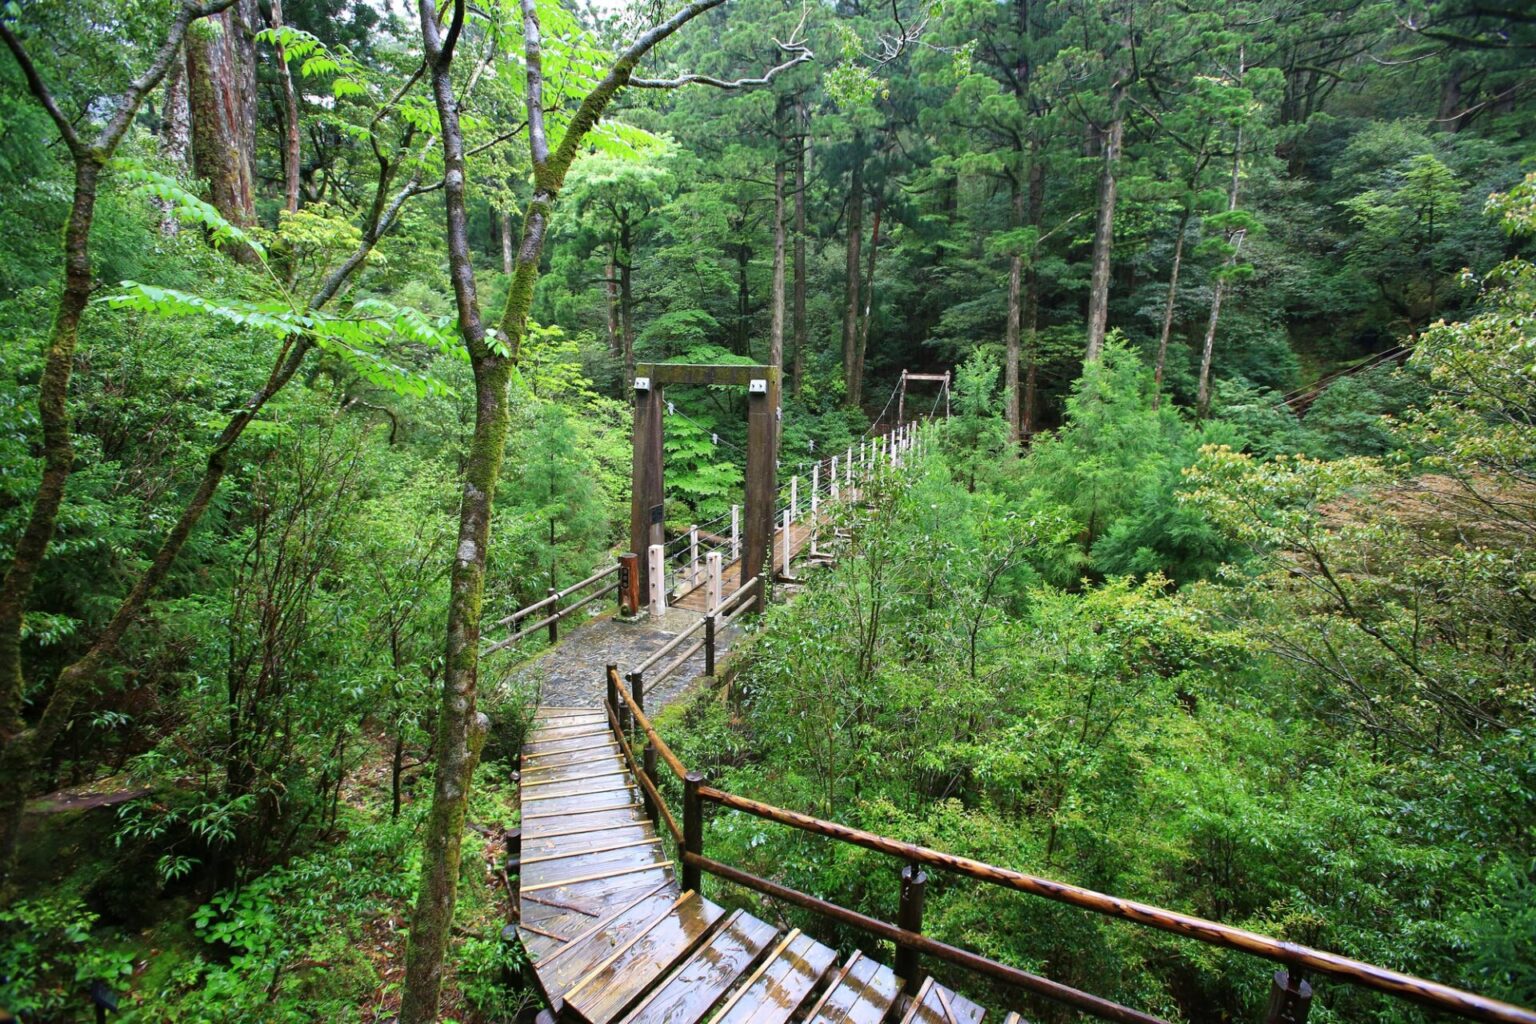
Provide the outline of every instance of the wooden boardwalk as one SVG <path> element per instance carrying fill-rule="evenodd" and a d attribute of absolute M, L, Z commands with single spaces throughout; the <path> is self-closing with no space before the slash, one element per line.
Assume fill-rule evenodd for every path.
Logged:
<path fill-rule="evenodd" d="M 928 978 L 912 997 L 902 995 L 902 983 L 888 967 L 856 951 L 840 964 L 834 950 L 795 929 L 785 932 L 743 910 L 728 912 L 696 892 L 680 890 L 668 853 L 643 808 L 641 794 L 602 711 L 572 707 L 542 707 L 523 749 L 519 931 L 537 982 L 557 1019 L 575 1024 L 829 1024 L 981 1024 L 983 1009 Z M 1022 1024 L 1016 1014 L 1008 1014 L 1002 1024 Z"/>

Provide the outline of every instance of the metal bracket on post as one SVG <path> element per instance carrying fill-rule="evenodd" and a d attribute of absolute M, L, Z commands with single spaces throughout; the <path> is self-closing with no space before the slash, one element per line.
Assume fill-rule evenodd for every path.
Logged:
<path fill-rule="evenodd" d="M 900 892 L 897 925 L 903 930 L 920 934 L 922 930 L 926 874 L 918 864 L 908 864 L 902 868 L 900 875 Z M 918 953 L 915 949 L 897 944 L 894 966 L 895 974 L 903 980 L 904 990 L 908 995 L 916 995 L 921 983 Z"/>
<path fill-rule="evenodd" d="M 654 619 L 664 616 L 666 609 L 665 550 L 662 544 L 652 544 L 648 550 L 650 614 Z"/>
<path fill-rule="evenodd" d="M 1306 1024 L 1312 998 L 1312 989 L 1299 970 L 1294 969 L 1282 969 L 1275 972 L 1265 1014 L 1265 1024 Z"/>

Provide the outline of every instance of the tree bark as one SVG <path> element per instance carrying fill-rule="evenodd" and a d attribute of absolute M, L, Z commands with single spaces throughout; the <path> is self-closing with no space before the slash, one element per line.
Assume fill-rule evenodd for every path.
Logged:
<path fill-rule="evenodd" d="M 1020 437 L 1027 441 L 1035 431 L 1037 416 L 1038 341 L 1037 337 L 1040 299 L 1040 284 L 1038 270 L 1039 238 L 1044 212 L 1044 191 L 1045 185 L 1044 166 L 1038 155 L 1039 139 L 1031 139 L 1028 188 L 1028 222 L 1035 230 L 1036 241 L 1025 274 L 1025 294 L 1023 312 L 1025 375 Z"/>
<path fill-rule="evenodd" d="M 782 381 L 784 364 L 786 285 L 785 164 L 782 151 L 785 103 L 782 99 L 776 107 L 775 116 L 777 146 L 775 156 L 772 272 L 769 364 L 778 369 Z M 776 430 L 782 433 L 782 419 L 777 419 Z"/>
<path fill-rule="evenodd" d="M 236 225 L 249 225 L 255 222 L 253 175 L 255 115 L 255 67 L 253 32 L 256 26 L 255 0 L 238 0 L 232 7 L 210 18 L 205 26 L 188 34 L 185 46 L 192 133 L 193 172 L 208 183 L 210 201 L 223 217 Z M 246 250 L 232 254 L 246 261 L 254 260 L 254 253 Z"/>
<path fill-rule="evenodd" d="M 1154 373 L 1153 409 L 1159 408 L 1162 393 L 1167 351 L 1170 339 L 1186 232 L 1192 214 L 1190 203 L 1186 200 L 1181 212 L 1176 231 L 1176 236 Z"/>
<path fill-rule="evenodd" d="M 513 272 L 514 266 L 513 252 L 514 246 L 512 234 L 512 216 L 510 210 L 502 210 L 499 218 L 502 255 L 503 274 L 510 277 Z"/>
<path fill-rule="evenodd" d="M 480 615 L 493 500 L 502 465 L 509 419 L 508 396 L 513 360 L 487 346 L 478 300 L 468 237 L 465 149 L 450 71 L 453 51 L 464 17 L 464 0 L 456 0 L 446 38 L 439 27 L 435 0 L 420 0 L 419 11 L 429 78 L 441 129 L 444 169 L 445 232 L 460 332 L 470 356 L 475 396 L 475 422 L 463 476 L 457 545 L 451 570 L 443 692 L 438 727 L 433 799 L 423 844 L 423 866 L 418 898 L 413 911 L 400 1018 L 403 1024 L 428 1024 L 436 1020 L 442 980 L 443 960 L 456 903 L 463 828 L 468 794 L 486 731 L 486 720 L 476 710 Z"/>
<path fill-rule="evenodd" d="M 843 353 L 845 401 L 850 408 L 856 408 L 860 401 L 860 384 L 856 359 L 856 348 L 859 326 L 862 226 L 863 182 L 863 133 L 855 132 L 853 147 L 853 162 L 848 200 L 846 259 L 846 295 L 843 334 Z"/>
<path fill-rule="evenodd" d="M 792 394 L 799 395 L 803 373 L 804 358 L 808 340 L 807 320 L 806 235 L 806 156 L 808 144 L 808 116 L 803 97 L 796 100 L 796 147 L 794 193 L 793 290 L 792 332 L 793 336 L 792 375 Z"/>
<path fill-rule="evenodd" d="M 187 92 L 188 88 L 185 60 L 176 60 L 166 75 L 162 103 L 163 107 L 159 149 L 162 156 L 175 169 L 178 176 L 185 176 L 190 169 L 191 141 L 190 111 Z M 167 201 L 156 201 L 161 210 L 160 231 L 165 237 L 173 237 L 179 234 L 181 224 L 172 211 L 172 204 Z"/>
<path fill-rule="evenodd" d="M 618 271 L 615 256 L 611 253 L 605 271 L 604 287 L 609 350 L 613 357 L 624 362 L 627 370 L 628 361 L 625 357 L 625 346 L 620 326 L 619 309 Z"/>
<path fill-rule="evenodd" d="M 1094 236 L 1091 279 L 1087 318 L 1087 344 L 1085 362 L 1092 362 L 1100 358 L 1107 329 L 1112 244 L 1117 185 L 1117 167 L 1123 139 L 1124 122 L 1122 114 L 1123 87 L 1118 80 L 1112 87 L 1110 121 L 1102 136 L 1102 158 L 1097 201 L 1097 219 Z"/>
<path fill-rule="evenodd" d="M 618 265 L 619 277 L 619 306 L 623 356 L 627 383 L 633 380 L 636 362 L 635 347 L 634 307 L 632 280 L 633 268 L 632 231 L 629 219 L 626 215 L 621 221 L 621 229 Z"/>
<path fill-rule="evenodd" d="M 1211 396 L 1210 377 L 1214 343 L 1221 306 L 1229 278 L 1238 258 L 1245 232 L 1236 228 L 1228 230 L 1227 241 L 1230 250 L 1223 264 L 1223 271 L 1217 277 L 1203 345 L 1197 396 L 1197 418 L 1203 418 L 1208 414 Z M 1232 171 L 1228 195 L 1227 213 L 1234 213 L 1238 205 L 1243 132 L 1240 125 L 1236 131 Z"/>
<path fill-rule="evenodd" d="M 877 196 L 874 206 L 867 273 L 863 289 L 864 309 L 859 321 L 855 358 L 855 372 L 854 376 L 855 390 L 854 401 L 856 405 L 862 402 L 862 396 L 869 329 L 871 325 L 876 263 L 880 240 L 880 230 L 883 208 L 882 197 Z"/>
<path fill-rule="evenodd" d="M 277 75 L 283 91 L 283 118 L 284 136 L 283 159 L 285 210 L 292 214 L 298 210 L 300 195 L 300 170 L 301 150 L 299 106 L 284 46 L 279 42 L 275 47 L 277 62 Z M 280 29 L 284 24 L 281 0 L 270 0 L 270 24 L 273 29 Z"/>
<path fill-rule="evenodd" d="M 1021 249 L 1015 248 L 1010 260 L 1007 300 L 1007 318 L 1005 332 L 1005 391 L 1006 413 L 1010 439 L 1017 444 L 1021 431 L 1021 397 L 1020 393 L 1021 323 L 1022 316 L 1021 301 L 1024 255 Z M 1023 193 L 1016 170 L 1010 175 L 1012 226 L 1016 229 L 1022 226 L 1024 207 Z"/>

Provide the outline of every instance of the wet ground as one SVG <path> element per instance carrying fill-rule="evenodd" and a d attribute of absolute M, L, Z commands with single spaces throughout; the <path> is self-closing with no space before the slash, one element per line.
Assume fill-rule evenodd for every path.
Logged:
<path fill-rule="evenodd" d="M 615 664 L 625 675 L 678 634 L 703 618 L 698 613 L 672 607 L 659 621 L 645 614 L 632 621 L 621 621 L 610 613 L 589 621 L 566 632 L 557 645 L 529 660 L 513 672 L 513 678 L 538 686 L 538 705 L 562 707 L 600 706 L 606 687 L 606 665 Z M 704 653 L 702 649 L 657 684 L 650 678 L 704 636 L 702 627 L 652 669 L 645 683 L 645 703 L 648 711 L 656 711 L 667 704 L 704 672 Z M 733 628 L 722 628 L 717 635 L 717 659 L 725 654 L 738 631 Z"/>

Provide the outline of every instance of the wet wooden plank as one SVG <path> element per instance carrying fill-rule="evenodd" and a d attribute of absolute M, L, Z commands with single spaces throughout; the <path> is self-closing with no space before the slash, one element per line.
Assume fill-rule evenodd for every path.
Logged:
<path fill-rule="evenodd" d="M 523 892 L 542 892 L 560 887 L 570 887 L 578 883 L 605 882 L 609 880 L 648 871 L 665 869 L 673 864 L 670 858 L 649 863 L 639 863 L 606 867 L 596 864 L 578 864 L 589 873 L 556 878 L 536 883 L 523 885 Z"/>
<path fill-rule="evenodd" d="M 526 814 L 522 815 L 524 844 L 565 833 L 593 830 L 600 827 L 642 823 L 649 821 L 642 807 L 627 804 L 625 808 L 568 815 L 563 815 L 557 811 L 533 818 Z"/>
<path fill-rule="evenodd" d="M 569 813 L 621 805 L 638 800 L 639 788 L 630 782 L 620 787 L 570 794 L 555 794 L 545 797 L 522 797 L 521 802 L 522 810 L 525 817 L 545 816 L 556 813 Z"/>
<path fill-rule="evenodd" d="M 558 848 L 528 856 L 529 851 L 525 848 L 521 863 L 525 870 L 528 865 L 541 864 L 559 860 L 588 857 L 593 855 L 658 845 L 661 839 L 653 835 L 605 842 L 591 841 L 584 843 L 569 842 L 564 848 Z"/>
<path fill-rule="evenodd" d="M 520 801 L 526 806 L 563 797 L 578 797 L 604 792 L 613 792 L 636 788 L 629 772 L 607 774 L 597 779 L 555 780 L 536 787 L 524 787 Z"/>
<path fill-rule="evenodd" d="M 594 815 L 600 815 L 639 810 L 643 813 L 643 805 L 635 800 L 605 806 L 573 810 L 569 808 L 558 807 L 547 810 L 535 809 L 531 812 L 526 810 L 521 813 L 521 818 L 524 823 L 530 823 L 534 832 L 540 832 L 548 828 L 553 828 L 555 822 L 568 822 L 567 827 L 576 823 L 600 819 L 588 817 Z"/>
<path fill-rule="evenodd" d="M 731 914 L 701 947 L 677 967 L 636 1006 L 625 1019 L 626 1024 L 697 1024 L 740 977 L 746 973 L 772 941 L 777 929 L 740 909 Z"/>
<path fill-rule="evenodd" d="M 584 827 L 578 824 L 568 829 L 557 829 L 532 837 L 525 834 L 522 840 L 522 856 L 530 860 L 536 857 L 586 845 L 637 841 L 655 835 L 648 821 L 629 821 L 620 823 Z"/>
<path fill-rule="evenodd" d="M 566 1010 L 589 1024 L 608 1024 L 622 1014 L 670 966 L 690 953 L 707 935 L 722 913 L 721 908 L 693 893 L 689 893 L 650 928 L 633 938 L 602 964 L 573 985 L 566 995 Z"/>
<path fill-rule="evenodd" d="M 615 874 L 619 871 L 658 863 L 668 858 L 658 842 L 640 846 L 631 846 L 588 855 L 542 861 L 531 864 L 525 862 L 521 874 L 521 886 L 528 891 L 534 891 L 550 882 L 585 877 L 596 877 Z"/>
<path fill-rule="evenodd" d="M 796 929 L 790 932 L 776 947 L 752 976 L 731 999 L 717 1011 L 709 1024 L 785 1024 L 795 1013 L 821 980 L 837 964 L 835 951 Z"/>
<path fill-rule="evenodd" d="M 563 751 L 545 755 L 523 755 L 519 771 L 524 774 L 599 762 L 606 763 L 607 759 L 622 756 L 617 741 L 608 741 L 598 745 L 573 751 Z"/>
<path fill-rule="evenodd" d="M 580 781 L 627 773 L 627 765 L 621 757 L 615 755 L 598 757 L 576 762 L 529 768 L 521 773 L 520 782 L 523 791 L 531 792 L 553 782 L 564 781 Z"/>
<path fill-rule="evenodd" d="M 878 1024 L 889 1011 L 899 992 L 900 982 L 888 967 L 855 952 L 835 983 L 831 986 L 808 1018 L 808 1024 Z"/>
<path fill-rule="evenodd" d="M 524 743 L 523 756 L 525 760 L 551 754 L 579 752 L 617 743 L 612 738 L 612 732 L 606 727 L 591 727 L 569 735 L 541 740 L 530 740 Z"/>
<path fill-rule="evenodd" d="M 563 996 L 575 983 L 595 970 L 637 935 L 658 923 L 663 916 L 670 914 L 681 897 L 673 887 L 652 885 L 637 898 L 624 905 L 613 915 L 591 926 L 562 949 L 535 963 L 535 969 L 547 994 Z"/>
<path fill-rule="evenodd" d="M 599 719 L 575 719 L 534 728 L 524 738 L 524 747 L 565 739 L 591 737 L 595 734 L 611 733 L 606 717 Z"/>
<path fill-rule="evenodd" d="M 930 977 L 924 982 L 902 1020 L 902 1024 L 979 1024 L 985 1014 L 984 1008 L 935 981 Z"/>
<path fill-rule="evenodd" d="M 574 893 L 557 893 L 553 890 L 523 895 L 520 903 L 523 921 L 561 934 L 578 937 L 584 935 L 634 901 L 650 893 L 664 890 L 673 899 L 679 892 L 669 872 L 646 872 L 615 879 L 601 887 L 590 887 Z"/>
<path fill-rule="evenodd" d="M 584 746 L 613 735 L 608 725 L 596 722 L 564 728 L 554 728 L 541 731 L 526 738 L 523 747 L 525 754 L 535 754 L 557 748 L 561 743 L 573 746 Z"/>

